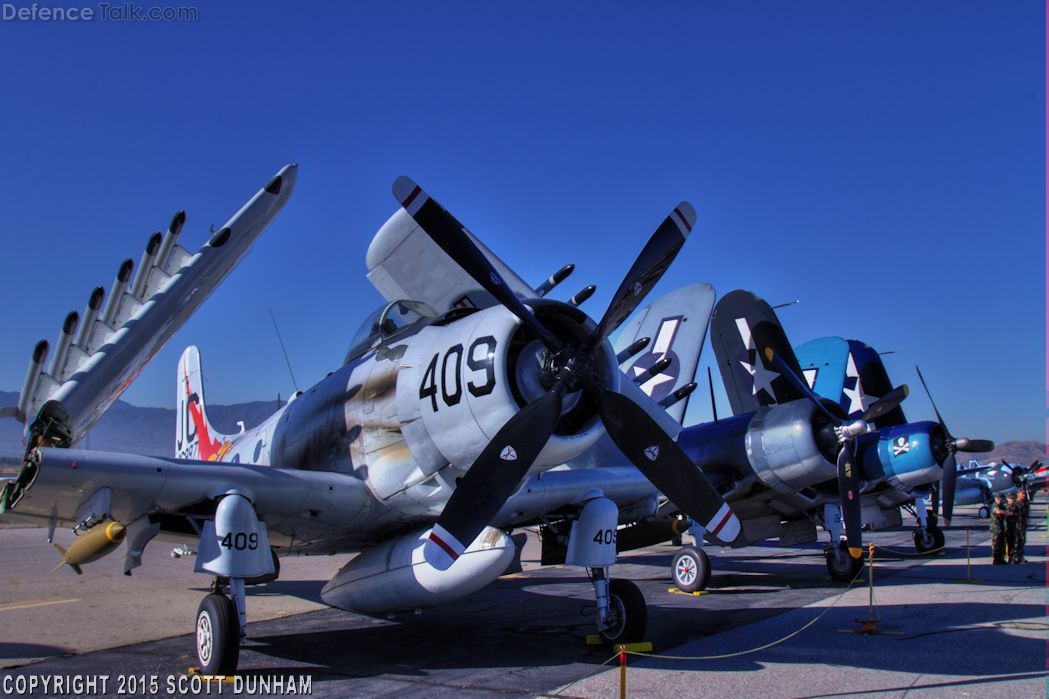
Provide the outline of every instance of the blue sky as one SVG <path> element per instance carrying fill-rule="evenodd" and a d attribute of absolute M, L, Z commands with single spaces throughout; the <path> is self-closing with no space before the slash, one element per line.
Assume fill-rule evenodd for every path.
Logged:
<path fill-rule="evenodd" d="M 774 303 L 801 298 L 780 316 L 794 344 L 825 335 L 853 336 L 898 353 L 885 358 L 892 379 L 918 387 L 912 365 L 920 363 L 953 432 L 997 439 L 1044 439 L 1045 355 L 1045 10 L 1040 2 L 825 2 L 503 3 L 201 3 L 196 23 L 0 22 L 2 175 L 0 191 L 0 277 L 6 282 L 0 388 L 18 390 L 35 340 L 55 337 L 66 311 L 81 308 L 94 284 L 109 284 L 121 259 L 138 258 L 148 236 L 181 207 L 189 213 L 182 244 L 195 248 L 285 162 L 300 163 L 297 192 L 248 257 L 124 395 L 140 405 L 173 405 L 176 358 L 187 343 L 201 347 L 211 403 L 269 398 L 292 389 L 266 307 L 276 313 L 300 385 L 312 384 L 337 365 L 362 316 L 380 302 L 363 275 L 367 242 L 395 207 L 389 184 L 401 173 L 419 181 L 527 279 L 538 281 L 566 262 L 578 264 L 561 297 L 594 282 L 599 290 L 585 308 L 598 316 L 646 237 L 676 202 L 688 198 L 700 212 L 697 229 L 656 293 L 693 281 L 710 281 L 720 293 L 747 287 Z M 914 392 L 906 407 L 911 419 L 932 417 L 926 398 Z M 709 418 L 709 402 L 701 392 L 688 413 L 691 421 Z M 714 359 L 708 346 L 700 371 Z"/>

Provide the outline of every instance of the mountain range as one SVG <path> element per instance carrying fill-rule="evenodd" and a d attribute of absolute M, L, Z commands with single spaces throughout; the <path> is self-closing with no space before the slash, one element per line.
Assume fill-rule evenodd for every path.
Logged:
<path fill-rule="evenodd" d="M 90 432 L 87 439 L 77 446 L 97 450 L 133 453 L 154 456 L 174 456 L 175 424 L 175 408 L 139 407 L 118 399 Z M 219 433 L 237 434 L 239 430 L 238 421 L 243 421 L 247 429 L 260 423 L 277 409 L 277 401 L 269 400 L 226 405 L 207 405 L 208 420 Z M 0 424 L 0 456 L 19 457 L 23 450 L 21 440 L 22 426 L 13 419 L 1 419 Z M 0 407 L 16 405 L 18 398 L 17 392 L 0 391 Z"/>
<path fill-rule="evenodd" d="M 82 442 L 79 446 L 98 450 L 134 453 L 155 456 L 172 456 L 174 452 L 175 412 L 173 408 L 138 407 L 118 399 L 99 421 L 91 432 L 86 443 Z M 207 405 L 208 417 L 215 429 L 221 433 L 235 434 L 240 431 L 236 421 L 243 421 L 247 429 L 260 423 L 278 408 L 277 400 L 269 400 L 226 405 Z M 1006 460 L 1011 463 L 1020 463 L 1026 466 L 1036 459 L 1046 460 L 1046 443 L 1033 441 L 1009 441 L 997 445 L 994 451 L 982 454 L 959 454 L 959 463 L 966 463 L 968 458 L 977 458 L 982 462 Z M 12 419 L 1 419 L 0 424 L 0 457 L 20 457 L 23 450 L 21 442 L 21 425 Z M 14 392 L 0 391 L 0 407 L 16 405 L 19 395 Z"/>

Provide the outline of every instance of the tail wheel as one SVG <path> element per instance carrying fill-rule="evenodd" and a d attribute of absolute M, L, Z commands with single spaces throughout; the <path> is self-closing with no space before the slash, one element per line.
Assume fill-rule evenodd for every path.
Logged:
<path fill-rule="evenodd" d="M 641 642 L 643 640 L 647 627 L 647 605 L 639 588 L 629 580 L 613 579 L 609 586 L 609 603 L 613 619 L 611 625 L 600 632 L 604 641 L 610 645 Z"/>
<path fill-rule="evenodd" d="M 233 603 L 227 596 L 218 594 L 209 594 L 202 601 L 198 609 L 196 627 L 196 649 L 201 675 L 228 675 L 235 672 L 239 658 L 240 630 L 237 612 Z"/>
<path fill-rule="evenodd" d="M 945 544 L 945 536 L 942 530 L 937 527 L 927 527 L 923 530 L 914 531 L 914 542 L 916 550 L 920 554 L 928 554 L 942 550 Z"/>
<path fill-rule="evenodd" d="M 705 590 L 709 582 L 711 571 L 711 564 L 705 551 L 693 546 L 683 546 L 673 558 L 671 569 L 672 577 L 675 587 L 684 592 L 692 592 Z"/>
<path fill-rule="evenodd" d="M 978 517 L 982 519 L 987 519 L 990 515 L 990 510 L 988 506 L 984 505 L 979 508 L 978 513 Z"/>
<path fill-rule="evenodd" d="M 863 558 L 854 558 L 850 555 L 846 542 L 840 542 L 838 547 L 837 554 L 832 550 L 828 549 L 825 555 L 828 572 L 834 580 L 846 582 L 852 581 L 860 571 L 863 565 Z"/>

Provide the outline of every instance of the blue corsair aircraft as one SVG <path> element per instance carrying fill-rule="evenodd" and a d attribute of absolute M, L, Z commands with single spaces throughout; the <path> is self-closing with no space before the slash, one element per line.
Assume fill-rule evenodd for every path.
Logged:
<path fill-rule="evenodd" d="M 851 580 L 862 565 L 861 521 L 879 528 L 899 525 L 899 508 L 884 509 L 875 502 L 861 502 L 859 484 L 856 479 L 856 436 L 872 429 L 868 422 L 891 412 L 906 395 L 905 389 L 887 393 L 880 400 L 869 403 L 858 419 L 851 419 L 835 401 L 816 397 L 801 378 L 801 368 L 772 308 L 763 300 L 746 290 L 736 290 L 719 299 L 711 318 L 710 338 L 734 415 L 683 428 L 677 441 L 739 518 L 743 532 L 731 545 L 739 547 L 776 537 L 784 546 L 816 541 L 820 525 L 831 534 L 825 555 L 829 574 L 837 580 Z M 684 546 L 675 556 L 671 571 L 675 585 L 686 592 L 703 588 L 709 579 L 710 561 L 699 547 Z M 620 530 L 621 549 L 630 538 L 643 536 L 645 526 L 660 526 L 655 523 Z M 704 537 L 717 538 L 717 532 L 693 526 L 689 530 L 700 543 Z M 673 502 L 662 508 L 665 513 L 673 510 Z"/>
<path fill-rule="evenodd" d="M 865 483 L 862 495 L 872 497 L 885 507 L 902 506 L 916 517 L 915 546 L 921 552 L 938 549 L 943 545 L 944 537 L 934 518 L 927 518 L 925 499 L 931 495 L 933 514 L 937 512 L 942 488 L 944 522 L 949 525 L 958 483 L 956 453 L 989 451 L 994 448 L 993 441 L 953 437 L 929 394 L 938 421 L 908 422 L 900 406 L 874 420 L 877 431 L 859 438 L 861 476 Z M 838 397 L 838 403 L 851 417 L 859 415 L 881 396 L 893 389 L 879 354 L 870 346 L 862 342 L 834 336 L 811 341 L 798 347 L 797 352 L 806 379 L 817 395 Z M 919 378 L 928 393 L 924 378 L 918 369 Z"/>

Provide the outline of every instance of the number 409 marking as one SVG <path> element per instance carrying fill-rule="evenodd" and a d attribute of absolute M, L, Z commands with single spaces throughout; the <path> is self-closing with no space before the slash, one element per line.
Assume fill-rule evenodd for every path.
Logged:
<path fill-rule="evenodd" d="M 456 344 L 445 352 L 440 363 L 440 374 L 437 369 L 441 353 L 434 354 L 423 376 L 419 391 L 420 400 L 430 398 L 433 412 L 438 411 L 437 395 L 439 391 L 444 404 L 449 407 L 456 405 L 461 401 L 463 392 L 462 381 L 464 348 L 462 344 Z M 495 386 L 494 353 L 497 343 L 493 336 L 484 336 L 476 339 L 465 353 L 467 366 L 471 372 L 484 372 L 484 383 L 476 383 L 471 377 L 466 386 L 467 390 L 476 397 L 487 395 L 493 391 Z M 449 365 L 454 371 L 449 377 Z M 440 379 L 440 387 L 438 387 L 438 375 Z"/>

